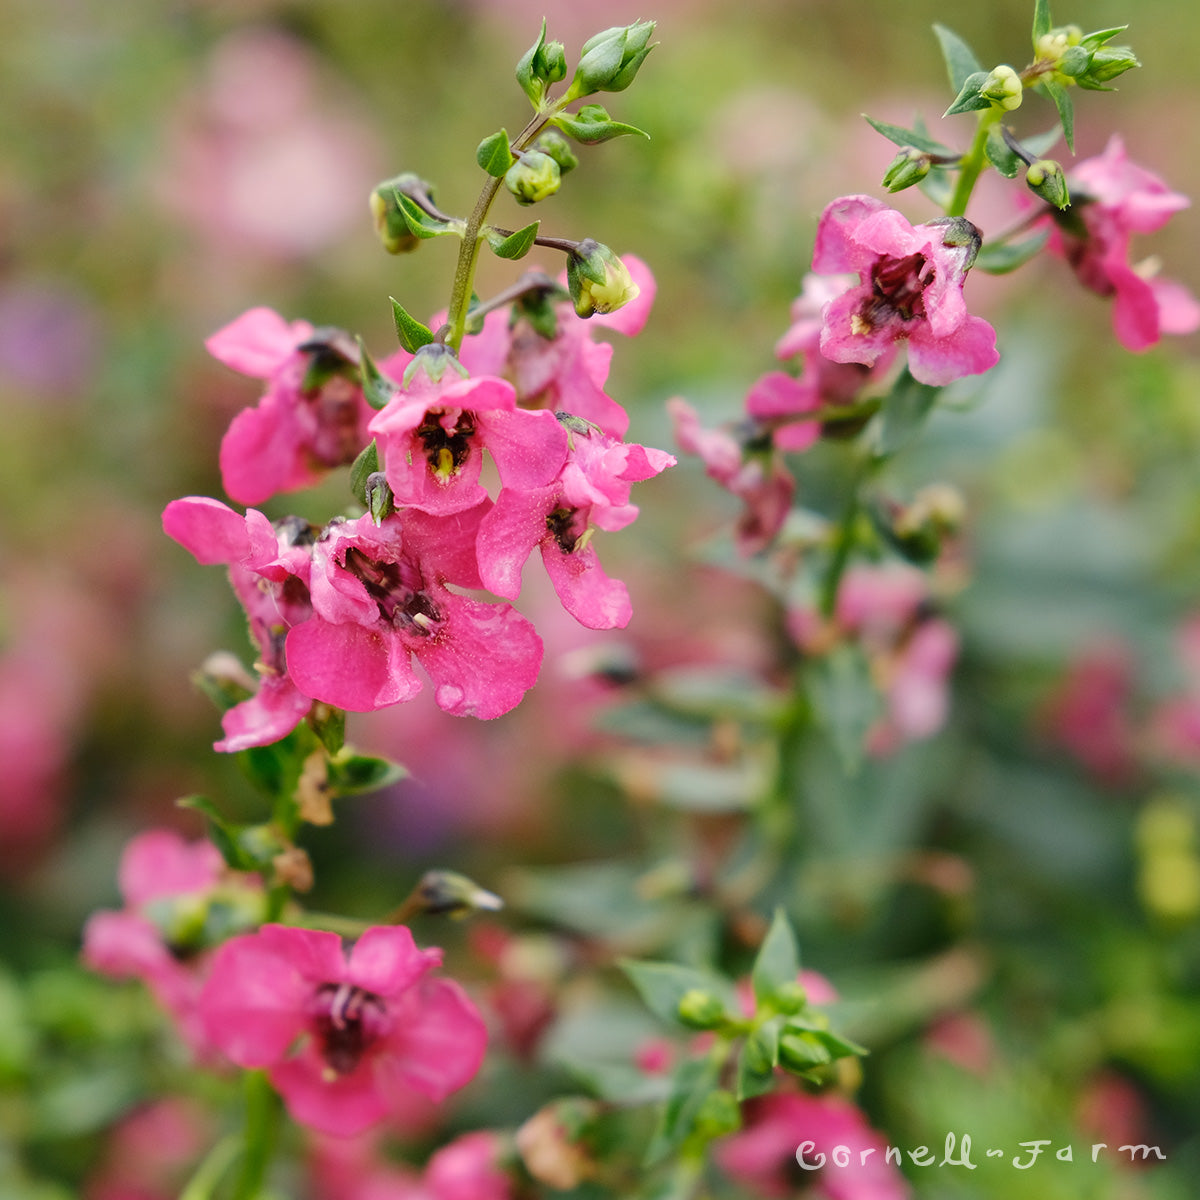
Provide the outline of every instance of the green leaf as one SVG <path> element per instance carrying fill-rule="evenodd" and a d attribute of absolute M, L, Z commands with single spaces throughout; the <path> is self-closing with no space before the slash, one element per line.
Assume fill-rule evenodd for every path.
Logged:
<path fill-rule="evenodd" d="M 866 658 L 861 648 L 845 644 L 816 661 L 810 675 L 810 689 L 815 709 L 846 774 L 853 775 L 862 767 L 865 736 L 883 711 L 882 701 L 874 685 Z"/>
<path fill-rule="evenodd" d="M 752 1031 L 743 1043 L 738 1056 L 736 1092 L 738 1100 L 745 1100 L 771 1091 L 774 1087 L 774 1070 L 779 1062 L 779 1043 L 782 1018 L 774 1018 Z"/>
<path fill-rule="evenodd" d="M 350 478 L 351 490 L 358 501 L 367 504 L 366 484 L 369 477 L 380 470 L 380 464 L 376 440 L 372 440 L 369 444 L 357 457 L 351 467 Z"/>
<path fill-rule="evenodd" d="M 507 132 L 504 128 L 482 140 L 476 151 L 477 164 L 493 177 L 502 178 L 512 165 L 515 160 L 511 151 Z"/>
<path fill-rule="evenodd" d="M 880 457 L 891 456 L 910 442 L 919 432 L 933 407 L 940 389 L 935 386 L 917 382 L 906 367 L 898 378 L 883 404 L 880 432 L 876 453 Z"/>
<path fill-rule="evenodd" d="M 370 406 L 377 410 L 384 408 L 400 389 L 396 384 L 382 375 L 374 361 L 369 354 L 361 337 L 357 339 L 360 357 L 361 384 L 364 396 Z"/>
<path fill-rule="evenodd" d="M 486 231 L 487 239 L 492 250 L 500 258 L 513 260 L 522 258 L 533 247 L 541 221 L 536 221 L 531 224 L 506 236 L 491 228 Z"/>
<path fill-rule="evenodd" d="M 1023 164 L 1019 156 L 1013 151 L 1004 138 L 1001 125 L 993 125 L 988 132 L 985 147 L 986 156 L 993 167 L 1006 178 L 1016 178 Z"/>
<path fill-rule="evenodd" d="M 770 1001 L 782 984 L 796 984 L 800 968 L 799 952 L 794 932 L 784 909 L 777 906 L 767 934 L 760 947 L 752 969 L 752 983 L 755 996 L 760 1004 Z"/>
<path fill-rule="evenodd" d="M 973 268 L 991 274 L 1004 274 L 1015 270 L 1034 257 L 1044 248 L 1049 236 L 1049 231 L 1043 231 L 1032 237 L 1018 243 L 985 243 L 981 248 Z"/>
<path fill-rule="evenodd" d="M 394 298 L 389 297 L 392 305 L 396 332 L 401 345 L 407 351 L 414 354 L 423 346 L 434 342 L 433 333 L 428 327 L 414 318 Z"/>
<path fill-rule="evenodd" d="M 984 73 L 981 65 L 967 43 L 963 39 L 948 28 L 939 24 L 934 24 L 933 29 L 938 38 L 952 89 L 957 92 L 961 92 L 968 78 L 976 73 Z"/>
<path fill-rule="evenodd" d="M 1054 103 L 1057 109 L 1062 126 L 1063 136 L 1071 153 L 1074 154 L 1073 102 L 1070 95 L 1065 86 L 1051 79 L 1043 79 L 1041 86 Z"/>
<path fill-rule="evenodd" d="M 715 974 L 677 964 L 623 959 L 617 963 L 636 988 L 647 1007 L 662 1020 L 678 1028 L 689 1028 L 679 1018 L 679 1005 L 684 995 L 693 989 L 710 993 L 724 1004 L 726 1013 L 731 1016 L 736 1012 L 736 1000 L 728 982 Z"/>
<path fill-rule="evenodd" d="M 643 1162 L 646 1167 L 654 1166 L 680 1147 L 692 1132 L 697 1118 L 710 1094 L 716 1089 L 719 1077 L 719 1064 L 710 1057 L 686 1060 L 673 1072 L 671 1093 L 664 1106 L 659 1123 L 647 1149 Z"/>
<path fill-rule="evenodd" d="M 1032 39 L 1035 49 L 1039 39 L 1052 29 L 1052 20 L 1048 0 L 1035 0 L 1035 7 L 1032 30 Z"/>
<path fill-rule="evenodd" d="M 966 112 L 987 109 L 991 107 L 991 101 L 981 95 L 980 90 L 988 78 L 988 74 L 981 71 L 973 74 L 965 80 L 955 100 L 942 116 L 950 116 Z"/>
<path fill-rule="evenodd" d="M 206 818 L 206 826 L 209 839 L 216 846 L 226 864 L 233 870 L 253 870 L 257 865 L 236 841 L 236 827 L 231 827 L 214 804 L 204 796 L 194 795 L 177 799 L 176 806 L 199 812 Z"/>
<path fill-rule="evenodd" d="M 535 107 L 539 106 L 545 93 L 545 86 L 542 80 L 534 74 L 533 65 L 545 43 L 547 24 L 543 17 L 540 33 L 533 45 L 528 49 L 518 62 L 515 72 L 517 82 Z"/>
<path fill-rule="evenodd" d="M 923 133 L 876 120 L 866 114 L 861 114 L 866 121 L 878 132 L 896 145 L 902 147 L 913 147 L 939 156 L 954 157 L 959 153 Z"/>
<path fill-rule="evenodd" d="M 405 767 L 386 758 L 361 755 L 345 750 L 331 758 L 328 768 L 328 780 L 331 791 L 338 796 L 347 796 L 373 792 L 407 777 L 409 773 Z"/>
<path fill-rule="evenodd" d="M 398 209 L 409 231 L 417 238 L 426 239 L 445 234 L 460 232 L 453 227 L 432 217 L 406 193 L 393 189 Z"/>
<path fill-rule="evenodd" d="M 584 105 L 576 114 L 559 114 L 551 119 L 553 124 L 582 144 L 588 145 L 601 143 L 623 135 L 636 135 L 649 139 L 649 134 L 633 125 L 612 121 L 602 105 Z"/>
<path fill-rule="evenodd" d="M 325 704 L 315 704 L 310 714 L 310 722 L 321 743 L 331 755 L 336 755 L 344 747 L 346 715 L 345 711 Z"/>
<path fill-rule="evenodd" d="M 1124 32 L 1129 28 L 1128 24 L 1121 26 L 1092 32 L 1084 36 L 1079 44 L 1089 50 L 1095 50 L 1119 34 Z"/>

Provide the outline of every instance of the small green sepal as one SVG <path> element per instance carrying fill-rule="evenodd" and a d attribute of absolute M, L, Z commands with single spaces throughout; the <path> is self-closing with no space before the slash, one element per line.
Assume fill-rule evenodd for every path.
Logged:
<path fill-rule="evenodd" d="M 614 92 L 622 91 L 630 85 L 653 46 L 648 42 L 655 29 L 654 21 L 640 21 L 624 26 L 611 27 L 595 35 L 584 43 L 574 77 L 564 99 L 566 103 L 601 91 Z"/>
<path fill-rule="evenodd" d="M 396 332 L 401 346 L 407 351 L 414 354 L 423 346 L 434 342 L 433 333 L 428 327 L 411 316 L 396 299 L 389 297 L 392 306 Z"/>
<path fill-rule="evenodd" d="M 357 502 L 367 504 L 368 500 L 366 494 L 367 480 L 381 469 L 376 440 L 373 439 L 357 457 L 351 467 L 350 474 L 350 482 L 351 490 Z"/>
<path fill-rule="evenodd" d="M 546 42 L 546 22 L 543 18 L 539 37 L 518 62 L 515 73 L 517 81 L 535 109 L 541 110 L 548 86 L 565 78 L 566 70 L 565 49 L 560 41 Z"/>
<path fill-rule="evenodd" d="M 399 390 L 396 384 L 382 375 L 374 361 L 369 354 L 361 337 L 357 339 L 358 346 L 362 389 L 364 397 L 369 405 L 374 409 L 379 410 L 385 407 Z"/>
<path fill-rule="evenodd" d="M 990 77 L 988 72 L 980 71 L 974 73 L 965 80 L 955 100 L 942 116 L 949 116 L 972 111 L 987 109 L 992 106 L 992 101 L 981 94 L 981 90 Z"/>
<path fill-rule="evenodd" d="M 493 177 L 502 178 L 515 161 L 511 151 L 507 132 L 504 128 L 482 140 L 476 151 L 476 160 L 479 166 Z"/>
<path fill-rule="evenodd" d="M 370 474 L 365 481 L 364 490 L 367 508 L 375 526 L 379 527 L 384 519 L 395 512 L 394 496 L 383 472 L 377 471 Z"/>
<path fill-rule="evenodd" d="M 500 258 L 514 260 L 522 258 L 533 247 L 541 221 L 537 221 L 517 231 L 507 234 L 489 227 L 484 231 L 491 250 Z"/>

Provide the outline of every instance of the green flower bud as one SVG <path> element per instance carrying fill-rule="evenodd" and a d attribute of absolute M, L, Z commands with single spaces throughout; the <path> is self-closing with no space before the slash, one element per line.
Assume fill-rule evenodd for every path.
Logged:
<path fill-rule="evenodd" d="M 1040 60 L 1058 63 L 1069 48 L 1077 45 L 1083 40 L 1083 31 L 1077 24 L 1053 28 L 1039 37 L 1034 44 L 1035 53 Z"/>
<path fill-rule="evenodd" d="M 979 94 L 1006 111 L 1013 111 L 1022 104 L 1024 85 L 1015 69 L 1007 65 L 999 65 L 993 69 L 980 88 Z"/>
<path fill-rule="evenodd" d="M 890 192 L 900 191 L 920 182 L 928 173 L 932 165 L 931 155 L 914 147 L 908 147 L 900 152 L 889 166 L 882 181 L 884 188 Z"/>
<path fill-rule="evenodd" d="M 549 156 L 557 163 L 563 175 L 578 166 L 579 161 L 567 139 L 555 130 L 547 130 L 541 134 L 533 144 L 532 149 Z"/>
<path fill-rule="evenodd" d="M 833 1056 L 825 1045 L 817 1038 L 806 1032 L 787 1032 L 780 1040 L 780 1064 L 789 1070 L 803 1072 L 833 1062 Z"/>
<path fill-rule="evenodd" d="M 1079 80 L 1080 86 L 1097 88 L 1127 71 L 1141 65 L 1130 47 L 1122 46 L 1106 46 L 1099 47 L 1091 56 L 1091 62 L 1087 71 Z"/>
<path fill-rule="evenodd" d="M 648 44 L 656 26 L 652 20 L 605 30 L 589 39 L 583 46 L 579 63 L 565 99 L 569 101 L 601 91 L 619 92 L 629 86 L 652 46 Z"/>
<path fill-rule="evenodd" d="M 393 255 L 415 250 L 420 240 L 412 234 L 400 211 L 396 195 L 397 190 L 405 190 L 416 184 L 428 192 L 428 186 L 411 173 L 405 174 L 379 184 L 372 192 L 369 199 L 370 208 L 377 232 L 386 250 Z"/>
<path fill-rule="evenodd" d="M 530 205 L 557 193 L 561 184 L 561 169 L 557 161 L 548 154 L 532 150 L 521 154 L 517 161 L 504 175 L 504 184 L 521 205 Z"/>
<path fill-rule="evenodd" d="M 1070 196 L 1061 164 L 1053 160 L 1037 160 L 1027 168 L 1025 180 L 1028 187 L 1038 196 L 1060 210 L 1070 206 Z"/>
<path fill-rule="evenodd" d="M 586 319 L 596 313 L 605 314 L 615 311 L 639 295 L 640 289 L 620 259 L 606 246 L 591 239 L 586 239 L 580 243 L 568 258 L 568 286 L 576 314 Z"/>
<path fill-rule="evenodd" d="M 780 1013 L 789 1016 L 798 1014 L 806 1007 L 808 1000 L 806 989 L 797 981 L 791 981 L 780 984 L 773 990 L 771 998 L 771 1007 Z"/>
<path fill-rule="evenodd" d="M 714 1139 L 737 1131 L 741 1126 L 740 1107 L 736 1098 L 730 1091 L 719 1089 L 710 1093 L 704 1100 L 696 1117 L 694 1126 L 695 1132 L 707 1139 Z"/>
<path fill-rule="evenodd" d="M 678 1005 L 678 1015 L 681 1022 L 691 1028 L 699 1030 L 711 1030 L 720 1026 L 726 1019 L 723 1003 L 709 991 L 694 987 L 683 994 Z"/>
<path fill-rule="evenodd" d="M 414 893 L 422 912 L 434 915 L 448 915 L 459 919 L 479 911 L 497 911 L 504 907 L 500 897 L 482 887 L 466 876 L 446 870 L 430 870 L 423 875 Z"/>

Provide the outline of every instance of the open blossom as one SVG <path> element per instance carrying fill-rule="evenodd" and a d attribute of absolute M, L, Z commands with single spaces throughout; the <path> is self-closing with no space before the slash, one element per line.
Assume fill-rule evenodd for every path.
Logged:
<path fill-rule="evenodd" d="M 356 1135 L 385 1119 L 411 1088 L 439 1101 L 469 1082 L 478 1070 L 486 1047 L 486 1028 L 476 1009 L 456 982 L 427 976 L 442 960 L 440 949 L 418 950 L 407 927 L 381 925 L 367 930 L 346 953 L 341 938 L 331 932 L 268 924 L 253 934 L 232 938 L 216 952 L 200 1000 L 200 1014 L 211 1042 L 233 1061 L 246 1068 L 266 1070 L 296 1121 L 340 1138 Z"/>
<path fill-rule="evenodd" d="M 229 709 L 221 718 L 225 737 L 214 744 L 217 751 L 234 752 L 274 742 L 285 736 L 308 714 L 312 699 L 297 688 L 286 668 L 285 641 L 290 628 L 308 619 L 312 610 L 308 585 L 309 568 L 315 531 L 301 520 L 292 517 L 273 526 L 262 513 L 250 508 L 244 517 L 218 501 L 203 497 L 186 497 L 169 503 L 163 514 L 164 531 L 191 552 L 202 564 L 228 563 L 231 583 L 247 614 L 251 636 L 259 651 L 257 693 Z"/>
<path fill-rule="evenodd" d="M 262 893 L 253 877 L 227 879 L 221 855 L 208 840 L 189 842 L 170 830 L 150 830 L 135 836 L 124 849 L 117 878 L 125 906 L 121 911 L 99 911 L 90 917 L 84 929 L 82 957 L 88 967 L 112 978 L 140 978 L 177 1024 L 186 1041 L 198 1051 L 207 1045 L 197 1012 L 197 1003 L 206 961 L 194 952 L 203 946 L 204 926 L 210 902 L 220 899 L 224 915 L 233 918 L 235 927 L 245 928 L 260 919 Z"/>
<path fill-rule="evenodd" d="M 408 384 L 370 421 L 369 432 L 376 437 L 384 456 L 384 472 L 397 504 L 414 507 L 430 513 L 451 514 L 475 507 L 488 495 L 479 481 L 484 447 L 490 452 L 504 486 L 525 489 L 543 486 L 553 480 L 566 455 L 566 434 L 550 412 L 532 412 L 517 408 L 515 390 L 506 380 L 486 375 L 463 378 L 450 364 L 434 361 L 436 380 L 432 379 L 418 358 Z"/>
<path fill-rule="evenodd" d="M 829 203 L 820 220 L 811 268 L 818 273 L 856 272 L 861 282 L 829 302 L 824 309 L 819 351 L 834 362 L 873 365 L 899 340 L 907 340 L 909 369 L 916 380 L 939 387 L 967 375 L 985 372 L 998 362 L 994 330 L 986 321 L 967 313 L 962 287 L 981 240 L 977 229 L 963 218 L 942 218 L 914 227 L 900 214 L 869 195 L 850 195 Z"/>
<path fill-rule="evenodd" d="M 903 1200 L 911 1193 L 899 1169 L 885 1159 L 886 1140 L 870 1127 L 862 1113 L 851 1101 L 832 1093 L 817 1095 L 781 1091 L 746 1103 L 744 1129 L 717 1142 L 714 1157 L 722 1170 L 757 1196 L 783 1199 L 796 1194 L 797 1175 L 811 1186 L 804 1194 L 815 1200 Z M 845 1166 L 838 1165 L 831 1156 L 839 1145 L 849 1151 Z M 806 1151 L 805 1162 L 813 1169 L 806 1171 L 798 1165 L 796 1154 L 802 1145 Z M 820 1155 L 824 1155 L 824 1167 L 816 1169 Z M 861 1151 L 873 1149 L 863 1162 Z"/>
<path fill-rule="evenodd" d="M 596 314 L 588 319 L 579 318 L 567 299 L 555 306 L 556 330 L 553 338 L 546 338 L 526 320 L 510 321 L 507 311 L 488 313 L 481 332 L 464 340 L 459 357 L 471 373 L 500 376 L 511 380 L 516 389 L 518 404 L 524 408 L 567 412 L 593 423 L 612 437 L 623 438 L 630 422 L 627 411 L 603 391 L 609 373 L 613 349 L 609 343 L 593 341 L 592 334 L 598 328 L 606 328 L 632 337 L 643 329 L 656 295 L 656 284 L 648 266 L 635 256 L 627 255 L 622 260 L 639 291 L 637 297 L 612 313 Z"/>
<path fill-rule="evenodd" d="M 486 498 L 471 509 L 437 517 L 415 509 L 387 516 L 377 528 L 370 516 L 329 524 L 314 545 L 311 572 L 312 616 L 286 634 L 286 655 L 289 674 L 304 693 L 339 708 L 366 712 L 411 699 L 423 686 L 410 661 L 415 657 L 434 683 L 436 702 L 446 712 L 489 719 L 511 710 L 538 678 L 543 646 L 531 624 L 508 604 L 488 603 L 465 596 L 447 586 L 483 588 L 474 548 L 481 521 L 492 502 Z"/>
<path fill-rule="evenodd" d="M 748 557 L 767 547 L 781 528 L 790 510 L 795 484 L 765 430 L 752 429 L 744 441 L 727 428 L 704 429 L 695 409 L 680 397 L 667 400 L 667 410 L 673 422 L 676 440 L 683 451 L 700 457 L 709 476 L 743 502 L 744 506 L 735 531 L 738 550 Z"/>
<path fill-rule="evenodd" d="M 234 418 L 221 443 L 220 464 L 223 486 L 232 499 L 247 505 L 263 503 L 278 492 L 301 489 L 317 482 L 328 469 L 351 463 L 369 440 L 366 429 L 372 413 L 357 382 L 357 350 L 345 335 L 316 329 L 303 320 L 290 323 L 269 308 L 259 307 L 248 311 L 205 341 L 209 352 L 222 363 L 245 375 L 269 381 L 267 390 L 257 406 L 245 409 Z"/>
<path fill-rule="evenodd" d="M 592 530 L 617 531 L 634 521 L 639 509 L 628 502 L 631 484 L 654 476 L 676 462 L 673 456 L 655 449 L 620 442 L 581 421 L 569 421 L 571 449 L 557 479 L 547 487 L 528 490 L 502 489 L 494 508 L 484 516 L 480 526 L 479 549 L 480 574 L 485 586 L 501 596 L 515 598 L 520 592 L 522 565 L 536 545 L 551 581 L 566 610 L 586 627 L 598 629 L 625 627 L 632 614 L 627 588 L 604 573 L 591 541 Z"/>
<path fill-rule="evenodd" d="M 1068 178 L 1073 202 L 1065 214 L 1054 214 L 1055 222 L 1050 248 L 1068 261 L 1083 286 L 1114 301 L 1113 321 L 1118 340 L 1129 350 L 1141 351 L 1156 343 L 1162 334 L 1186 334 L 1200 328 L 1200 304 L 1188 289 L 1173 281 L 1158 277 L 1154 259 L 1134 265 L 1129 261 L 1132 235 L 1154 232 L 1163 227 L 1172 215 L 1191 204 L 1186 196 L 1168 189 L 1159 177 L 1129 160 L 1122 139 L 1114 134 L 1102 154 L 1079 163 Z"/>

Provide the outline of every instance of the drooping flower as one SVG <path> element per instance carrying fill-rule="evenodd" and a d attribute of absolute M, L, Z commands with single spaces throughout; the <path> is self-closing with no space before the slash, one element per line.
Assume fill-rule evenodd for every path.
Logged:
<path fill-rule="evenodd" d="M 1118 340 L 1129 350 L 1141 351 L 1156 343 L 1163 334 L 1187 334 L 1200 328 L 1200 303 L 1184 285 L 1158 276 L 1156 259 L 1134 264 L 1129 261 L 1132 235 L 1159 231 L 1174 213 L 1191 204 L 1187 196 L 1170 190 L 1158 176 L 1130 161 L 1121 138 L 1115 134 L 1101 154 L 1079 163 L 1068 177 L 1073 204 L 1062 214 L 1055 213 L 1050 249 L 1065 258 L 1084 287 L 1102 296 L 1113 298 L 1113 324 Z"/>
<path fill-rule="evenodd" d="M 286 654 L 289 673 L 304 694 L 346 710 L 369 711 L 411 699 L 423 686 L 410 661 L 415 657 L 434 682 L 436 703 L 447 712 L 490 719 L 511 710 L 538 678 L 543 646 L 531 624 L 508 604 L 489 603 L 465 596 L 447 586 L 482 588 L 475 547 L 480 523 L 492 503 L 486 497 L 472 508 L 437 517 L 413 508 L 384 518 L 378 528 L 370 516 L 329 524 L 314 546 L 311 573 L 312 617 L 287 633 Z"/>
<path fill-rule="evenodd" d="M 535 546 L 539 548 L 547 573 L 564 607 L 582 624 L 593 629 L 624 628 L 633 613 L 625 584 L 606 575 L 590 542 L 594 529 L 612 532 L 624 528 L 636 518 L 639 509 L 629 502 L 631 483 L 652 477 L 676 462 L 669 453 L 619 441 L 582 421 L 567 419 L 572 445 L 558 478 L 548 486 L 534 490 L 502 489 L 494 508 L 481 521 L 478 545 L 480 572 L 484 585 L 501 597 L 516 598 L 520 591 L 522 567 Z"/>
<path fill-rule="evenodd" d="M 385 459 L 384 472 L 397 504 L 447 516 L 477 506 L 488 494 L 479 482 L 484 447 L 491 453 L 504 486 L 525 489 L 544 486 L 554 478 L 566 455 L 566 434 L 551 413 L 517 409 L 515 389 L 506 380 L 486 375 L 465 378 L 444 360 L 450 356 L 439 347 L 427 347 L 426 359 L 432 363 L 434 379 L 420 359 L 409 367 L 409 383 L 370 421 L 369 432 L 377 438 Z"/>
<path fill-rule="evenodd" d="M 256 694 L 226 710 L 221 722 L 226 736 L 213 745 L 218 751 L 233 752 L 274 742 L 287 735 L 308 714 L 312 699 L 297 687 L 287 669 L 284 650 L 288 630 L 310 618 L 312 608 L 307 584 L 315 530 L 294 517 L 272 525 L 262 513 L 250 508 L 244 517 L 218 501 L 203 497 L 186 497 L 169 503 L 163 514 L 163 530 L 192 553 L 203 564 L 227 563 L 232 586 L 247 614 L 251 637 L 260 653 L 257 665 L 260 681 Z"/>
<path fill-rule="evenodd" d="M 253 308 L 210 337 L 205 343 L 212 356 L 242 374 L 269 381 L 267 390 L 256 407 L 245 409 L 234 418 L 221 443 L 220 464 L 223 486 L 233 499 L 245 505 L 261 504 L 277 493 L 312 486 L 331 468 L 351 463 L 369 440 L 366 426 L 372 414 L 358 383 L 358 352 L 346 334 L 331 330 L 316 330 L 304 320 L 290 323 L 267 307 Z"/>
<path fill-rule="evenodd" d="M 869 1126 L 861 1111 L 850 1101 L 833 1093 L 815 1095 L 793 1092 L 779 1092 L 751 1101 L 745 1106 L 744 1128 L 717 1143 L 713 1155 L 724 1173 L 750 1189 L 754 1195 L 782 1200 L 794 1194 L 799 1183 L 809 1184 L 811 1200 L 903 1200 L 911 1193 L 899 1170 L 885 1158 L 886 1140 Z M 846 1149 L 845 1166 L 832 1159 L 838 1146 Z M 796 1157 L 802 1148 L 808 1169 L 800 1166 Z"/>
<path fill-rule="evenodd" d="M 980 234 L 965 218 L 942 218 L 914 227 L 900 214 L 869 195 L 850 195 L 829 203 L 820 219 L 811 269 L 820 273 L 856 272 L 861 281 L 825 306 L 819 351 L 834 362 L 873 365 L 899 340 L 907 340 L 909 369 L 916 380 L 936 387 L 990 369 L 998 360 L 994 330 L 986 320 L 968 314 L 962 294 L 964 280 L 979 248 Z"/>
<path fill-rule="evenodd" d="M 228 877 L 220 854 L 208 840 L 188 842 L 171 830 L 149 830 L 130 840 L 121 858 L 117 880 L 126 906 L 120 911 L 98 911 L 89 918 L 84 928 L 82 959 L 93 970 L 115 978 L 139 978 L 176 1023 L 184 1039 L 198 1053 L 208 1045 L 196 1010 L 206 962 L 203 952 L 211 930 L 213 937 L 254 925 L 261 918 L 262 892 L 255 878 L 248 876 Z"/>
<path fill-rule="evenodd" d="M 407 927 L 381 925 L 367 930 L 346 953 L 339 937 L 331 932 L 268 924 L 256 933 L 233 938 L 218 949 L 200 998 L 200 1014 L 209 1038 L 229 1059 L 246 1068 L 265 1069 L 296 1121 L 340 1138 L 356 1135 L 385 1119 L 407 1090 L 416 1089 L 438 1102 L 470 1081 L 478 1070 L 486 1045 L 486 1030 L 478 1012 L 456 982 L 427 975 L 442 962 L 440 949 L 418 950 Z"/>

